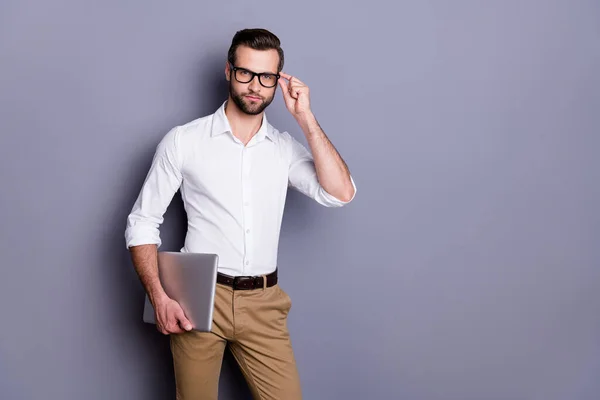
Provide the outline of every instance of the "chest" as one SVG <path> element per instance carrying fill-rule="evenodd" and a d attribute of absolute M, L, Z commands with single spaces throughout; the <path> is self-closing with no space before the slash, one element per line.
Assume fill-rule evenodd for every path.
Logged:
<path fill-rule="evenodd" d="M 251 146 L 247 146 L 237 143 L 228 142 L 225 137 L 223 140 L 215 141 L 210 144 L 191 149 L 185 162 L 184 177 L 188 185 L 217 197 L 239 196 L 243 192 L 251 192 L 277 193 L 287 188 L 289 164 L 289 156 L 286 151 L 275 143 L 266 140 Z"/>

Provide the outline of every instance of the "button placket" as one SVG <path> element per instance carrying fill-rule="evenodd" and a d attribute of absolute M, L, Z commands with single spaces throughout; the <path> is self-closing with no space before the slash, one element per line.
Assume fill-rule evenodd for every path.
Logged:
<path fill-rule="evenodd" d="M 242 202 L 245 207 L 242 207 L 244 224 L 243 228 L 244 244 L 245 251 L 243 268 L 249 266 L 253 255 L 252 251 L 252 239 L 251 235 L 252 231 L 252 213 L 250 207 L 250 197 L 252 184 L 250 170 L 251 172 L 251 161 L 250 150 L 247 146 L 243 151 L 242 166 Z"/>

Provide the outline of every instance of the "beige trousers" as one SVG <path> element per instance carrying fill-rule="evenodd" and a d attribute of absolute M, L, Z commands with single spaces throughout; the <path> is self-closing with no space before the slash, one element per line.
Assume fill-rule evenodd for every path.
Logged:
<path fill-rule="evenodd" d="M 292 400 L 301 399 L 300 383 L 287 325 L 287 317 L 291 307 L 291 299 L 278 284 L 271 287 L 251 290 L 235 290 L 225 285 L 217 284 L 211 332 L 201 332 L 193 331 L 171 335 L 171 349 L 173 357 L 177 396 L 177 400 L 217 400 L 219 379 L 224 351 L 228 342 L 231 351 L 237 361 L 255 399 L 262 399 Z"/>

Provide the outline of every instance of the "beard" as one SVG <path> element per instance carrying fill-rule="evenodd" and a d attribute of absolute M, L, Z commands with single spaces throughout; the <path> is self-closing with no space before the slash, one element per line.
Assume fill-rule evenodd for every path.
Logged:
<path fill-rule="evenodd" d="M 232 85 L 231 80 L 229 83 L 229 92 L 230 96 L 239 109 L 246 114 L 251 115 L 257 115 L 264 111 L 264 109 L 270 105 L 273 100 L 275 95 L 275 90 L 269 98 L 265 98 L 258 94 L 253 92 L 239 93 L 235 91 Z M 259 97 L 262 101 L 251 101 L 244 96 L 249 95 Z"/>

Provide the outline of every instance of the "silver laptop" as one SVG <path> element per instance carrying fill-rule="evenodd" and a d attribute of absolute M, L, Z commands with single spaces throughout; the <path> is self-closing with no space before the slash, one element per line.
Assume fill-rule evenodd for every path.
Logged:
<path fill-rule="evenodd" d="M 218 258 L 217 254 L 197 253 L 173 252 L 158 252 L 158 268 L 160 281 L 167 295 L 178 302 L 181 306 L 186 316 L 191 323 L 194 330 L 207 332 L 211 330 L 212 324 L 217 274 Z M 146 294 L 143 316 L 144 323 L 156 324 L 154 307 Z"/>

